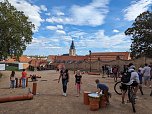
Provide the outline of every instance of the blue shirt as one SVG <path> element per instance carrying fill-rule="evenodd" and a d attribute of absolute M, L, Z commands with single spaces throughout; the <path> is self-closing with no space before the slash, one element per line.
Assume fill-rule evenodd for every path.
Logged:
<path fill-rule="evenodd" d="M 97 85 L 97 89 L 98 87 L 99 89 L 104 91 L 105 90 L 109 90 L 109 88 L 104 84 L 98 83 Z"/>

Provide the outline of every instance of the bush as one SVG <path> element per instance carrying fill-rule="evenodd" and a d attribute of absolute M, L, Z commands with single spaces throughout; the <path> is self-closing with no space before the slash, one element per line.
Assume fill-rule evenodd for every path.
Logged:
<path fill-rule="evenodd" d="M 6 66 L 6 70 L 11 71 L 18 71 L 18 68 L 14 66 Z"/>

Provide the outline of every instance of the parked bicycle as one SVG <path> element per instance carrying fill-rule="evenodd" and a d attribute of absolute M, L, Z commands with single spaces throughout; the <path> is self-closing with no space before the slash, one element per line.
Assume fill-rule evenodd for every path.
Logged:
<path fill-rule="evenodd" d="M 129 101 L 132 105 L 133 112 L 136 112 L 135 105 L 135 98 L 136 100 L 134 93 L 134 87 L 130 85 L 127 85 L 127 89 L 126 93 L 128 90 L 128 97 Z M 123 82 L 120 81 L 118 82 L 114 85 L 114 89 L 115 91 L 118 95 L 122 95 L 121 83 Z"/>

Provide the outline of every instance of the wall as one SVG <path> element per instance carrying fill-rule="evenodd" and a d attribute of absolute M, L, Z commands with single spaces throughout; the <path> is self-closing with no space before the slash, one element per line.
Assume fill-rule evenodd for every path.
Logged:
<path fill-rule="evenodd" d="M 101 67 L 104 65 L 115 66 L 113 65 L 118 65 L 120 68 L 120 70 L 123 70 L 123 66 L 126 65 L 130 64 L 128 63 L 132 63 L 137 67 L 135 68 L 139 68 L 142 64 L 143 67 L 145 63 L 152 64 L 152 58 L 147 58 L 143 57 L 135 60 L 121 60 L 105 61 L 95 61 L 90 63 L 89 61 L 84 61 L 80 63 L 75 63 L 77 62 L 71 63 L 65 63 L 66 68 L 70 70 L 75 70 L 79 69 L 85 71 L 89 71 L 91 66 L 91 71 L 97 71 L 97 72 L 101 71 Z"/>

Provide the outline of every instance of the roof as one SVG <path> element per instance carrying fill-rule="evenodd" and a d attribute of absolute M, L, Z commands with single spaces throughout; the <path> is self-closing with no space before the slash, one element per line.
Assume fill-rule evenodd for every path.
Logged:
<path fill-rule="evenodd" d="M 120 59 L 125 60 L 130 60 L 131 59 L 130 56 L 130 52 L 94 52 L 96 53 L 91 53 L 91 58 L 94 59 L 92 58 L 96 59 L 100 58 L 100 60 L 116 60 L 116 59 L 119 55 Z"/>
<path fill-rule="evenodd" d="M 28 56 L 22 55 L 23 56 L 19 57 L 19 61 L 22 62 L 28 63 L 33 59 L 26 57 Z"/>

